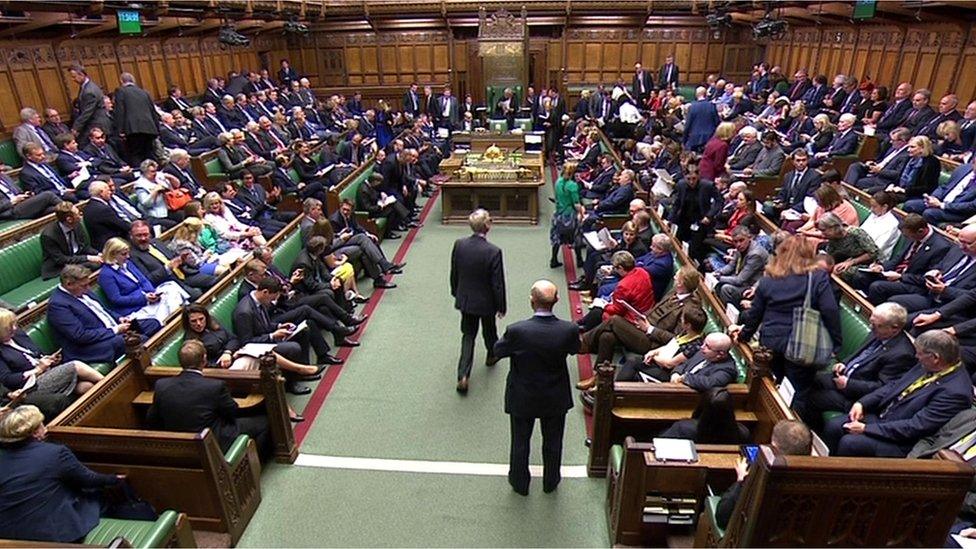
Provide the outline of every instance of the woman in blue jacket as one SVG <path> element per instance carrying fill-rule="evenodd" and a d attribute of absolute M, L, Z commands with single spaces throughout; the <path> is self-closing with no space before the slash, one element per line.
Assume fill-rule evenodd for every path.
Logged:
<path fill-rule="evenodd" d="M 99 270 L 98 282 L 105 295 L 110 307 L 118 316 L 155 320 L 161 324 L 165 323 L 169 315 L 178 310 L 189 296 L 175 281 L 164 282 L 157 287 L 153 285 L 134 263 L 129 260 L 130 247 L 127 242 L 119 238 L 112 238 L 106 244 L 103 251 L 104 266 Z"/>
<path fill-rule="evenodd" d="M 791 382 L 795 390 L 794 401 L 801 400 L 812 386 L 817 371 L 815 367 L 796 364 L 787 361 L 784 356 L 793 326 L 792 316 L 795 308 L 803 305 L 810 277 L 811 284 L 811 307 L 820 312 L 821 320 L 829 333 L 835 354 L 842 346 L 842 335 L 838 304 L 830 285 L 829 275 L 815 266 L 813 244 L 805 237 L 793 235 L 779 245 L 766 267 L 764 276 L 759 280 L 750 308 L 742 313 L 743 325 L 730 327 L 730 331 L 736 336 L 739 342 L 748 342 L 759 329 L 760 344 L 770 349 L 773 354 L 771 368 L 778 383 L 785 376 Z"/>

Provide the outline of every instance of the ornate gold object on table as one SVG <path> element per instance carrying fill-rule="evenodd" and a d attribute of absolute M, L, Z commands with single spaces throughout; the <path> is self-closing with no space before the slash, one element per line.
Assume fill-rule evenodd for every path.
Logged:
<path fill-rule="evenodd" d="M 511 146 L 499 147 L 497 143 L 489 142 L 482 152 L 455 152 L 451 157 L 440 162 L 442 173 L 449 174 L 449 178 L 441 184 L 442 222 L 465 222 L 471 210 L 478 207 L 488 208 L 495 223 L 538 223 L 538 188 L 543 185 L 543 160 L 541 155 L 525 154 L 520 151 L 521 143 L 504 143 Z"/>

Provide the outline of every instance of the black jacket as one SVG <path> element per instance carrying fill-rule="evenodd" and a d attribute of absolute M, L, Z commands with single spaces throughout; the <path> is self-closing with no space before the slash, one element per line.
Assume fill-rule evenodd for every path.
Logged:
<path fill-rule="evenodd" d="M 711 181 L 701 180 L 698 184 L 700 189 L 697 195 L 699 210 L 702 215 L 714 219 L 721 209 L 723 201 L 722 197 Z M 677 183 L 673 200 L 671 213 L 669 219 L 672 223 L 676 223 L 682 219 L 682 210 L 688 206 L 688 196 L 689 190 L 688 185 L 683 179 Z"/>
<path fill-rule="evenodd" d="M 481 316 L 488 316 L 506 312 L 506 298 L 502 250 L 481 236 L 473 235 L 466 238 L 458 239 L 454 245 L 451 258 L 450 281 L 451 293 L 455 298 L 455 307 L 463 313 Z"/>
<path fill-rule="evenodd" d="M 107 204 L 99 200 L 91 199 L 84 210 L 83 217 L 85 225 L 90 235 L 93 246 L 97 249 L 101 249 L 108 240 L 114 237 L 126 238 L 130 228 L 130 224 L 124 220 Z"/>
<path fill-rule="evenodd" d="M 210 428 L 216 436 L 222 451 L 226 451 L 240 433 L 236 420 L 238 408 L 225 383 L 221 380 L 206 378 L 200 372 L 184 371 L 180 375 L 158 380 L 155 385 L 153 402 L 149 410 L 147 418 L 149 423 L 162 430 L 198 433 L 206 428 Z"/>
<path fill-rule="evenodd" d="M 146 91 L 134 85 L 123 85 L 115 92 L 114 119 L 119 121 L 117 129 L 121 134 L 137 134 L 158 135 L 159 116 L 152 99 Z"/>
<path fill-rule="evenodd" d="M 575 324 L 549 315 L 537 315 L 509 326 L 503 336 L 494 346 L 493 355 L 499 358 L 509 357 L 511 368 L 506 382 L 505 403 L 505 412 L 514 416 L 529 417 L 547 417 L 563 415 L 573 406 L 568 368 L 566 362 L 567 356 L 578 352 L 580 343 L 578 328 Z"/>
<path fill-rule="evenodd" d="M 64 266 L 70 264 L 83 264 L 88 262 L 87 255 L 96 255 L 100 252 L 91 246 L 88 236 L 85 231 L 80 225 L 73 230 L 78 250 L 76 254 L 71 252 L 67 239 L 58 222 L 49 223 L 41 232 L 40 240 L 43 259 L 41 270 L 42 278 L 49 279 L 59 276 Z"/>

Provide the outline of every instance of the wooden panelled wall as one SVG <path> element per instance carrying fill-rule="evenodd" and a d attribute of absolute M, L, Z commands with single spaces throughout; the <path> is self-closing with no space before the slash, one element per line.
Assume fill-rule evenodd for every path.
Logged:
<path fill-rule="evenodd" d="M 963 104 L 976 98 L 976 39 L 971 25 L 928 24 L 902 28 L 895 26 L 871 25 L 835 27 L 798 27 L 793 29 L 782 39 L 769 42 L 766 47 L 767 59 L 773 64 L 779 64 L 790 76 L 798 68 L 805 67 L 813 74 L 822 73 L 831 77 L 836 73 L 848 74 L 861 78 L 868 76 L 875 82 L 889 87 L 903 81 L 911 82 L 915 87 L 927 87 L 937 97 L 951 91 L 957 93 Z"/>
<path fill-rule="evenodd" d="M 247 48 L 224 48 L 213 38 L 179 37 L 165 40 L 145 38 L 113 40 L 69 40 L 58 42 L 0 42 L 0 128 L 9 133 L 19 122 L 19 110 L 26 106 L 41 108 L 50 106 L 59 110 L 66 120 L 72 101 L 77 97 L 78 87 L 67 75 L 67 68 L 78 62 L 85 66 L 91 77 L 107 94 L 119 86 L 119 73 L 132 72 L 138 83 L 157 99 L 165 98 L 170 84 L 179 85 L 188 96 L 202 93 L 206 86 L 206 78 L 217 75 L 225 75 L 232 69 L 259 69 L 259 52 L 269 52 L 274 64 L 287 51 L 283 43 L 259 37 Z"/>

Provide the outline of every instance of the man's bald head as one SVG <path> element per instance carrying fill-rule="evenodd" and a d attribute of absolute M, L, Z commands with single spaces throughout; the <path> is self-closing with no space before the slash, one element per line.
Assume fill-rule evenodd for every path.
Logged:
<path fill-rule="evenodd" d="M 720 332 L 713 332 L 705 337 L 704 344 L 701 350 L 704 356 L 708 361 L 713 362 L 724 360 L 728 355 L 733 343 L 731 339 L 727 334 Z"/>
<path fill-rule="evenodd" d="M 543 279 L 535 282 L 532 286 L 530 292 L 530 301 L 534 310 L 540 310 L 551 311 L 558 300 L 557 289 L 556 285 L 552 282 L 548 280 Z"/>
<path fill-rule="evenodd" d="M 957 238 L 958 238 L 959 244 L 963 252 L 971 256 L 976 256 L 976 225 L 965 225 L 960 231 Z"/>

